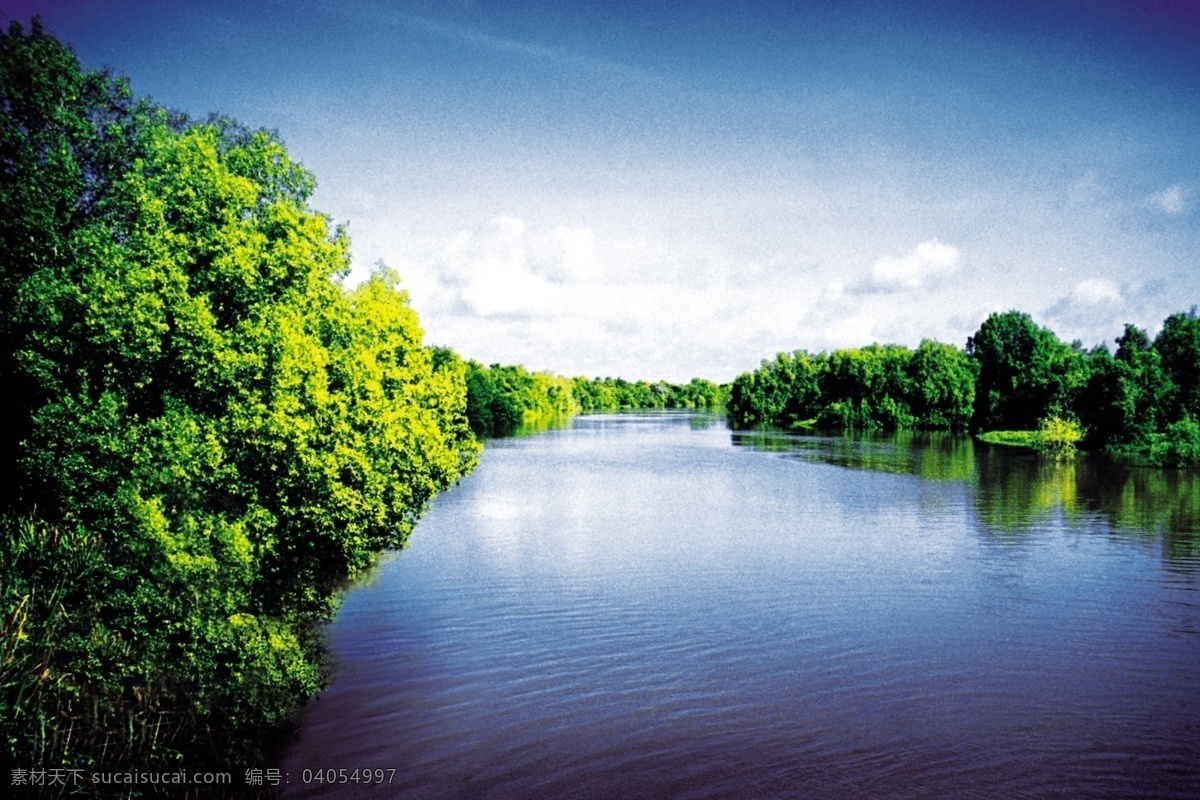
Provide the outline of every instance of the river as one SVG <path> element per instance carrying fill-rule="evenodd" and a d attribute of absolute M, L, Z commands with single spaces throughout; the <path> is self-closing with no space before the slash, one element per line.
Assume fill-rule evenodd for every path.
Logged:
<path fill-rule="evenodd" d="M 351 592 L 328 630 L 335 680 L 308 711 L 280 766 L 287 797 L 522 798 L 1057 798 L 1198 797 L 1200 781 L 1200 473 L 1126 469 L 1084 458 L 1073 464 L 1046 463 L 1022 451 L 977 445 L 962 437 L 904 435 L 846 438 L 734 433 L 717 418 L 683 413 L 579 416 L 563 429 L 489 443 L 477 470 L 434 502 L 405 551 L 389 556 Z"/>

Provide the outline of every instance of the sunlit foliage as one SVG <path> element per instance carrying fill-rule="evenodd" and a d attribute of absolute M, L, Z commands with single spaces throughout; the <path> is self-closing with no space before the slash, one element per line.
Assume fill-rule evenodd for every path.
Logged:
<path fill-rule="evenodd" d="M 0 708 L 9 756 L 19 761 L 54 756 L 53 763 L 241 763 L 254 758 L 260 734 L 280 723 L 322 683 L 313 625 L 331 612 L 335 588 L 386 546 L 401 546 L 429 499 L 472 467 L 478 446 L 467 426 L 465 365 L 422 346 L 422 331 L 396 276 L 384 267 L 352 292 L 340 283 L 350 267 L 348 237 L 306 204 L 316 182 L 270 132 L 247 130 L 228 120 L 192 123 L 132 97 L 125 82 L 82 70 L 72 53 L 34 23 L 28 31 L 14 23 L 0 41 L 0 168 L 3 369 L 14 426 L 3 453 L 13 479 L 2 492 L 8 553 L 3 563 L 4 671 Z"/>

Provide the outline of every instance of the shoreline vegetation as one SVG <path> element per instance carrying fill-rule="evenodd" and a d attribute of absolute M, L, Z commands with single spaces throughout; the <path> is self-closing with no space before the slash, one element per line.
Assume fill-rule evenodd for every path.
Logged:
<path fill-rule="evenodd" d="M 307 205 L 316 179 L 289 156 L 276 135 L 218 117 L 198 122 L 134 97 L 126 80 L 81 68 L 74 54 L 34 21 L 27 30 L 14 21 L 0 39 L 0 193 L 1 371 L 16 413 L 3 435 L 4 458 L 17 478 L 3 488 L 4 554 L 0 702 L 7 762 L 18 768 L 235 770 L 261 763 L 265 743 L 324 685 L 319 624 L 334 612 L 339 586 L 388 547 L 402 547 L 429 500 L 473 468 L 480 448 L 466 421 L 463 361 L 423 346 L 419 322 L 393 272 L 382 266 L 357 288 L 344 285 L 351 259 L 346 233 Z"/>
<path fill-rule="evenodd" d="M 81 67 L 75 54 L 35 21 L 0 32 L 0 339 L 0 371 L 16 408 L 0 442 L 14 480 L 0 494 L 5 553 L 0 569 L 0 707 L 6 759 L 16 768 L 203 770 L 239 771 L 263 766 L 266 748 L 326 682 L 320 628 L 335 612 L 342 587 L 387 548 L 402 548 L 428 503 L 475 467 L 485 437 L 509 435 L 524 425 L 580 413 L 632 409 L 723 409 L 734 428 L 946 430 L 979 433 L 981 441 L 1028 446 L 1065 459 L 1079 446 L 1160 466 L 1200 461 L 1200 323 L 1195 312 L 1171 315 L 1156 339 L 1128 325 L 1115 353 L 1065 343 L 1018 311 L 991 315 L 963 349 L 938 342 L 780 355 L 725 386 L 698 377 L 685 384 L 564 376 L 466 359 L 448 347 L 429 346 L 397 275 L 382 263 L 361 286 L 347 286 L 351 247 L 346 232 L 308 204 L 316 178 L 288 155 L 277 135 L 218 117 L 197 121 L 134 96 L 126 79 Z"/>
<path fill-rule="evenodd" d="M 899 345 L 874 345 L 825 353 L 783 353 L 733 380 L 727 406 L 730 425 L 739 430 L 768 425 L 786 430 L 920 430 L 971 433 L 984 443 L 1029 448 L 1056 459 L 1070 459 L 1079 447 L 1132 465 L 1180 467 L 1200 462 L 1200 321 L 1195 309 L 1170 315 L 1153 341 L 1145 330 L 1127 324 L 1114 353 L 1103 344 L 1086 351 L 1079 342 L 1066 343 L 1023 312 L 992 313 L 962 349 L 926 339 L 915 350 Z"/>
<path fill-rule="evenodd" d="M 1047 417 L 1037 431 L 990 431 L 977 434 L 976 439 L 987 444 L 1015 447 L 1030 449 L 1057 460 L 1069 460 L 1075 457 L 1077 443 L 1082 437 L 1082 432 L 1076 423 L 1057 417 Z"/>

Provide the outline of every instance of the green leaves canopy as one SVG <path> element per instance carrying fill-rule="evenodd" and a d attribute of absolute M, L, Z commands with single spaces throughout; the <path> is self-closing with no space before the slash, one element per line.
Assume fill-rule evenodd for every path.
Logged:
<path fill-rule="evenodd" d="M 964 353 L 953 347 L 926 339 L 915 351 L 899 345 L 871 345 L 864 348 L 812 355 L 802 352 L 780 354 L 772 361 L 764 361 L 760 370 L 740 376 L 732 384 L 728 408 L 731 421 L 738 427 L 766 424 L 792 428 L 818 425 L 823 427 L 946 430 L 966 427 L 974 396 L 974 369 Z"/>
<path fill-rule="evenodd" d="M 349 270 L 349 239 L 306 203 L 316 181 L 269 132 L 247 130 L 227 120 L 190 124 L 146 103 L 134 103 L 124 82 L 81 70 L 73 55 L 35 25 L 28 33 L 14 23 L 1 45 L 0 200 L 12 211 L 0 225 L 3 336 L 11 354 L 0 366 L 7 385 L 16 387 L 18 437 L 8 441 L 6 454 L 21 476 L 3 495 L 9 514 L 36 515 L 87 543 L 98 565 L 79 578 L 76 597 L 103 598 L 73 612 L 27 680 L 70 687 L 71 702 L 55 705 L 59 725 L 74 725 L 87 708 L 134 708 L 131 698 L 160 697 L 172 709 L 164 737 L 125 754 L 143 763 L 201 751 L 232 764 L 248 757 L 242 735 L 279 721 L 320 685 L 311 625 L 332 609 L 333 590 L 384 546 L 401 546 L 429 499 L 473 466 L 478 446 L 467 425 L 464 365 L 454 357 L 435 360 L 395 275 L 384 267 L 352 292 L 340 283 Z M 9 574 L 4 601 L 15 608 L 30 596 L 19 575 Z M 32 710 L 7 706 L 12 725 L 33 724 Z M 91 759 L 86 737 L 76 737 L 79 759 Z"/>

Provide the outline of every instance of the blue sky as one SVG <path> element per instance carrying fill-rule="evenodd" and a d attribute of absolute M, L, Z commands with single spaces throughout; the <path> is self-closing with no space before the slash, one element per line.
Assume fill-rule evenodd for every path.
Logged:
<path fill-rule="evenodd" d="M 961 346 L 989 312 L 1017 307 L 1069 340 L 1111 341 L 1128 321 L 1156 331 L 1165 315 L 1200 303 L 1200 11 L 1195 2 L 887 3 L 882 2 L 630 3 L 320 2 L 0 2 L 4 14 L 26 21 L 35 12 L 92 67 L 108 66 L 131 77 L 135 90 L 197 117 L 221 111 L 253 126 L 273 128 L 319 179 L 313 206 L 350 225 L 358 277 L 381 259 L 399 271 L 432 343 L 447 344 L 469 357 L 562 373 L 681 380 L 698 375 L 726 381 L 779 351 L 940 339 Z"/>

